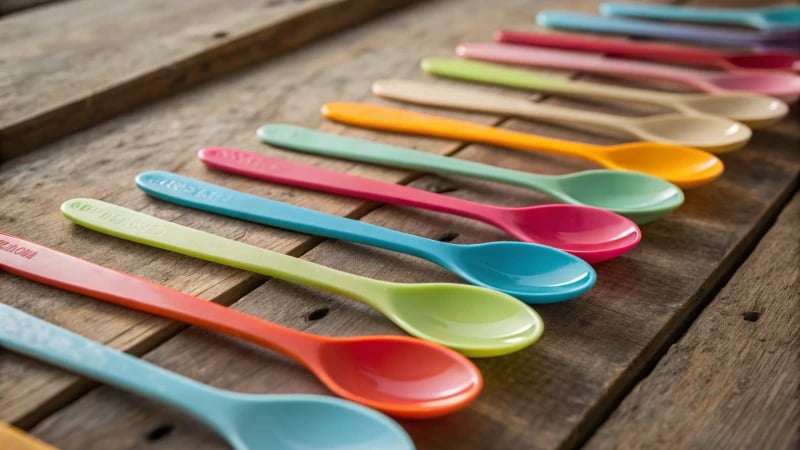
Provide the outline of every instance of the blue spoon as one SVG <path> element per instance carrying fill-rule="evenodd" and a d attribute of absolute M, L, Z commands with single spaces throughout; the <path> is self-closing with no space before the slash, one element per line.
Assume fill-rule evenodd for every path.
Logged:
<path fill-rule="evenodd" d="M 319 395 L 260 395 L 236 393 L 215 388 L 181 376 L 131 356 L 104 346 L 6 305 L 0 304 L 0 346 L 177 408 L 194 416 L 218 432 L 236 450 L 287 449 L 305 450 L 338 448 L 345 449 L 384 449 L 407 450 L 415 447 L 406 433 L 396 422 L 376 411 L 345 400 Z"/>
<path fill-rule="evenodd" d="M 721 8 L 693 7 L 669 5 L 622 3 L 611 2 L 600 5 L 601 14 L 613 16 L 631 16 L 652 19 L 699 22 L 717 24 L 741 25 L 763 30 L 774 30 L 800 28 L 800 6 L 792 6 L 788 5 L 767 7 L 745 8 Z"/>
<path fill-rule="evenodd" d="M 514 296 L 528 303 L 547 303 L 566 300 L 582 294 L 589 290 L 596 281 L 596 274 L 590 265 L 579 258 L 555 248 L 524 242 L 493 242 L 470 245 L 446 243 L 388 229 L 383 227 L 286 204 L 164 171 L 148 171 L 136 176 L 136 185 L 151 196 L 178 204 L 244 220 L 326 237 L 351 241 L 409 254 L 432 261 L 453 272 L 472 284 L 491 288 Z"/>

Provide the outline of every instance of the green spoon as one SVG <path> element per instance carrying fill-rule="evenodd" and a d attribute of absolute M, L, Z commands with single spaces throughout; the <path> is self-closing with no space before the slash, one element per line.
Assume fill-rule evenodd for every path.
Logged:
<path fill-rule="evenodd" d="M 257 134 L 266 143 L 309 153 L 407 168 L 425 170 L 469 176 L 525 187 L 548 194 L 562 202 L 603 208 L 625 216 L 637 223 L 642 224 L 658 219 L 681 205 L 685 197 L 680 188 L 662 179 L 642 173 L 614 170 L 588 170 L 565 175 L 542 175 L 491 166 L 475 162 L 432 154 L 353 138 L 349 138 L 290 125 L 273 124 L 260 127 Z"/>
<path fill-rule="evenodd" d="M 61 205 L 61 212 L 72 221 L 88 228 L 120 238 L 321 289 L 349 297 L 375 308 L 411 335 L 450 347 L 468 356 L 483 357 L 507 354 L 528 346 L 539 338 L 543 330 L 542 320 L 536 312 L 518 300 L 506 294 L 477 286 L 442 283 L 410 284 L 381 281 L 351 274 L 163 220 L 116 205 L 93 199 L 76 198 L 67 201 Z"/>

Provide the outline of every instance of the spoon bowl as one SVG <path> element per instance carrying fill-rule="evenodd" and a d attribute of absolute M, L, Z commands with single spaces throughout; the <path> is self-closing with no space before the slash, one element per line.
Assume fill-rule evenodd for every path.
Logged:
<path fill-rule="evenodd" d="M 190 414 L 215 430 L 236 450 L 271 449 L 287 450 L 291 449 L 318 450 L 335 448 L 362 449 L 412 450 L 414 446 L 406 432 L 396 422 L 376 411 L 344 400 L 318 395 L 259 395 L 238 393 L 215 388 L 158 367 L 143 360 L 109 348 L 6 305 L 0 304 L 0 346 L 80 374 L 178 409 Z"/>
<path fill-rule="evenodd" d="M 723 59 L 729 69 L 776 70 L 797 71 L 799 58 L 791 54 L 779 52 L 766 52 L 762 53 L 730 53 L 724 56 Z"/>
<path fill-rule="evenodd" d="M 723 153 L 741 148 L 748 142 L 752 134 L 751 130 L 740 123 L 731 121 L 723 117 L 711 115 L 703 115 L 689 116 L 682 114 L 661 114 L 632 119 L 639 127 L 640 137 L 650 141 L 675 144 L 698 148 L 714 153 Z"/>
<path fill-rule="evenodd" d="M 662 179 L 638 172 L 601 170 L 585 171 L 563 175 L 541 175 L 492 166 L 471 161 L 428 153 L 364 140 L 345 137 L 289 125 L 272 124 L 259 127 L 258 135 L 266 143 L 303 152 L 412 169 L 419 169 L 475 177 L 528 188 L 545 193 L 566 203 L 604 208 L 629 218 L 639 225 L 658 218 L 679 207 L 683 201 L 683 193 L 678 187 Z"/>
<path fill-rule="evenodd" d="M 0 233 L 0 241 L 36 252 L 36 258 L 30 260 L 0 253 L 0 268 L 29 279 L 135 309 L 186 322 L 236 336 L 288 356 L 304 365 L 337 395 L 398 417 L 425 418 L 446 414 L 467 406 L 480 391 L 483 382 L 478 369 L 468 360 L 454 351 L 418 339 L 396 336 L 322 337 L 292 330 L 148 281 L 89 262 L 19 238 Z M 383 359 L 374 355 L 390 355 Z"/>
<path fill-rule="evenodd" d="M 653 104 L 689 115 L 715 115 L 728 118 L 743 123 L 752 128 L 762 128 L 778 121 L 787 115 L 789 108 L 785 103 L 775 98 L 758 94 L 739 92 L 717 93 L 713 94 L 673 93 L 615 86 L 584 81 L 571 80 L 542 73 L 532 70 L 515 68 L 496 64 L 453 58 L 426 58 L 421 63 L 422 69 L 429 74 L 467 80 L 475 82 L 501 85 L 530 90 L 556 93 L 573 97 Z"/>
<path fill-rule="evenodd" d="M 541 318 L 525 304 L 506 294 L 481 287 L 457 284 L 403 284 L 380 281 L 343 272 L 286 255 L 280 254 L 173 223 L 95 199 L 72 199 L 62 204 L 62 213 L 72 221 L 88 228 L 118 237 L 218 263 L 323 289 L 352 298 L 373 307 L 410 334 L 460 351 L 467 356 L 497 356 L 521 349 L 519 341 L 507 342 L 507 334 L 467 336 L 468 330 L 458 330 L 464 333 L 459 335 L 447 325 L 448 317 L 440 317 L 442 325 L 439 329 L 428 327 L 421 331 L 413 322 L 396 315 L 390 305 L 402 297 L 444 311 L 449 311 L 461 318 L 464 311 L 451 311 L 450 307 L 438 308 L 440 304 L 451 305 L 442 291 L 449 292 L 473 306 L 467 313 L 478 317 L 489 317 L 488 313 L 495 308 L 515 308 L 519 320 L 531 322 L 530 332 L 519 340 L 524 342 L 523 346 L 532 344 L 540 335 Z M 421 299 L 409 299 L 409 293 L 421 295 Z"/>
<path fill-rule="evenodd" d="M 555 204 L 513 208 L 508 208 L 474 202 L 433 192 L 328 170 L 256 153 L 227 148 L 207 148 L 201 150 L 197 156 L 208 166 L 239 175 L 311 189 L 370 200 L 427 209 L 472 218 L 500 228 L 521 241 L 546 245 L 563 250 L 579 257 L 590 263 L 595 263 L 616 257 L 635 247 L 641 239 L 641 232 L 635 224 L 627 218 L 603 209 L 576 205 Z"/>
<path fill-rule="evenodd" d="M 607 167 L 622 170 L 628 170 L 646 173 L 669 181 L 685 189 L 704 185 L 718 178 L 723 173 L 723 165 L 720 160 L 707 154 L 688 147 L 652 142 L 634 142 L 608 147 L 606 152 L 607 160 Z M 668 158 L 672 161 L 670 165 L 663 164 L 663 158 Z"/>

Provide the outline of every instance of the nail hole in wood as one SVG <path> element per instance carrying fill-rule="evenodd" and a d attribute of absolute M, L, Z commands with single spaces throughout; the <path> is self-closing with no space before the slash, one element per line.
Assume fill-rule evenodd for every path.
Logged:
<path fill-rule="evenodd" d="M 445 193 L 452 192 L 458 190 L 456 186 L 446 183 L 442 181 L 434 181 L 425 185 L 423 188 L 428 191 L 436 193 Z"/>
<path fill-rule="evenodd" d="M 444 242 L 450 242 L 452 241 L 459 236 L 459 233 L 454 232 L 450 231 L 446 231 L 434 239 Z"/>
<path fill-rule="evenodd" d="M 161 425 L 147 433 L 146 438 L 149 442 L 154 442 L 164 438 L 169 435 L 173 431 L 174 427 L 173 425 Z"/>
<path fill-rule="evenodd" d="M 321 308 L 316 310 L 315 310 L 308 314 L 307 316 L 307 320 L 310 321 L 314 321 L 319 320 L 327 316 L 329 312 L 329 308 Z"/>
<path fill-rule="evenodd" d="M 742 313 L 742 316 L 745 321 L 752 322 L 757 322 L 760 317 L 760 312 L 750 311 L 748 312 Z"/>
<path fill-rule="evenodd" d="M 221 30 L 213 33 L 212 36 L 215 39 L 221 39 L 227 37 L 229 33 L 227 31 Z"/>

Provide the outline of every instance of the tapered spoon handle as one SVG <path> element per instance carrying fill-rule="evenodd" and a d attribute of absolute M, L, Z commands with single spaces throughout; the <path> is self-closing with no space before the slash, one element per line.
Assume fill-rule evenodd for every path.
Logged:
<path fill-rule="evenodd" d="M 14 427 L 4 422 L 0 422 L 0 442 L 7 446 L 7 450 L 57 450 L 57 449 L 25 432 Z"/>
<path fill-rule="evenodd" d="M 209 419 L 220 406 L 224 398 L 218 390 L 181 376 L 95 342 L 7 305 L 0 304 L 0 346 L 119 388 L 172 406 L 187 412 L 215 427 L 220 424 Z"/>
<path fill-rule="evenodd" d="M 199 157 L 203 162 L 211 167 L 228 172 L 253 178 L 309 189 L 370 200 L 425 209 L 466 216 L 484 220 L 489 218 L 484 210 L 491 209 L 486 205 L 410 187 L 334 171 L 256 153 L 226 148 L 207 148 L 199 151 Z"/>
<path fill-rule="evenodd" d="M 306 261 L 163 220 L 119 206 L 98 200 L 77 198 L 66 201 L 61 208 L 63 214 L 72 221 L 93 230 L 124 239 L 249 271 L 258 273 L 341 294 L 374 306 L 381 296 L 381 282 L 340 271 Z M 201 192 L 195 193 L 200 196 L 205 195 Z"/>
<path fill-rule="evenodd" d="M 249 194 L 165 171 L 150 171 L 139 174 L 136 178 L 136 185 L 151 196 L 178 204 L 235 218 L 321 236 L 361 243 L 426 258 L 431 258 L 435 248 L 446 244 L 353 219 L 341 217 L 288 204 Z M 205 194 L 197 195 L 200 191 Z"/>
<path fill-rule="evenodd" d="M 644 59 L 663 61 L 669 61 L 708 66 L 720 65 L 720 61 L 725 57 L 722 52 L 706 49 L 682 46 L 633 41 L 575 34 L 557 33 L 540 33 L 509 30 L 500 30 L 495 33 L 494 37 L 496 41 L 507 43 L 593 52 L 601 52 L 609 55 L 634 57 Z"/>
<path fill-rule="evenodd" d="M 23 277 L 63 289 L 107 301 L 127 307 L 203 327 L 248 340 L 278 351 L 295 359 L 310 349 L 305 348 L 312 337 L 297 332 L 161 285 L 84 260 L 20 238 L 0 233 L 0 247 L 24 248 L 25 252 L 18 255 L 7 252 L 0 252 L 0 268 Z"/>
<path fill-rule="evenodd" d="M 600 6 L 601 14 L 613 16 L 631 16 L 652 19 L 676 21 L 687 21 L 718 24 L 728 24 L 749 26 L 763 30 L 768 30 L 786 28 L 790 29 L 800 27 L 800 6 L 777 6 L 773 8 L 728 8 L 694 7 L 671 5 L 642 4 L 609 2 Z M 764 20 L 763 14 L 770 12 L 781 13 L 796 19 L 783 21 L 774 21 Z"/>

